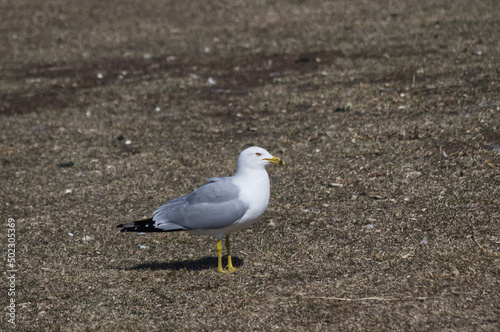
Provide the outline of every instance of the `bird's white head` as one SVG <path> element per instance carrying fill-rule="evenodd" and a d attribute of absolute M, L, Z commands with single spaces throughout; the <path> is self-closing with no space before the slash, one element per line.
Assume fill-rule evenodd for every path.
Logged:
<path fill-rule="evenodd" d="M 277 157 L 272 156 L 269 152 L 262 148 L 258 147 L 249 147 L 241 152 L 238 159 L 238 169 L 246 168 L 253 169 L 261 169 L 270 163 L 275 164 L 281 165 L 285 165 L 285 162 L 281 159 Z"/>

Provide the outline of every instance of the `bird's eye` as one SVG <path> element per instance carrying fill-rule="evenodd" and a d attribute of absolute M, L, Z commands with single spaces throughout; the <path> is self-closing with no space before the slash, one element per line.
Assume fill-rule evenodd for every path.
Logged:
<path fill-rule="evenodd" d="M 261 153 L 257 153 L 259 152 L 255 153 L 256 156 L 261 156 Z"/>

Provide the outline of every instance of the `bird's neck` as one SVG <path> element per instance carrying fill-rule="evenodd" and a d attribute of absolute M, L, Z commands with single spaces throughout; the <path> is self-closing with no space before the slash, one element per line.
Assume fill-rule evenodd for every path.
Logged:
<path fill-rule="evenodd" d="M 269 186 L 269 179 L 268 174 L 265 168 L 259 169 L 244 168 L 240 168 L 234 176 L 234 180 L 237 182 L 241 181 L 245 181 L 247 186 L 252 183 L 262 186 Z M 251 183 L 247 183 L 250 181 Z"/>
<path fill-rule="evenodd" d="M 233 182 L 240 187 L 240 197 L 243 202 L 250 202 L 262 209 L 264 209 L 254 213 L 259 216 L 262 214 L 267 207 L 270 195 L 270 183 L 268 174 L 265 169 L 240 169 L 233 178 Z"/>
<path fill-rule="evenodd" d="M 241 177 L 246 177 L 258 179 L 261 178 L 268 178 L 268 174 L 265 168 L 239 168 L 237 172 L 234 177 L 236 178 Z"/>

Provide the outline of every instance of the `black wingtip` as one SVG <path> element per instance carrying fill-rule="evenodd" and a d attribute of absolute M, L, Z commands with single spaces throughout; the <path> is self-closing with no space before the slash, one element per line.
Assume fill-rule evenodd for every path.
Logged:
<path fill-rule="evenodd" d="M 117 225 L 118 228 L 121 228 L 120 232 L 156 232 L 161 231 L 163 230 L 156 229 L 154 226 L 154 222 L 152 218 L 148 218 L 148 219 L 141 220 L 123 224 Z"/>
<path fill-rule="evenodd" d="M 152 232 L 169 232 L 184 231 L 189 229 L 183 227 L 168 229 L 163 229 L 155 227 L 155 222 L 152 218 L 148 218 L 150 219 L 141 220 L 124 224 L 117 225 L 118 228 L 121 228 L 119 232 L 137 232 L 141 233 Z"/>

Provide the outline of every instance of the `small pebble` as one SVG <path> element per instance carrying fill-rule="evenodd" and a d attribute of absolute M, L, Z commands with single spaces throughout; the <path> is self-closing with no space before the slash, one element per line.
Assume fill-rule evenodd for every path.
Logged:
<path fill-rule="evenodd" d="M 90 236 L 86 235 L 87 236 L 82 237 L 81 241 L 85 243 L 89 241 L 94 240 L 94 238 Z"/>
<path fill-rule="evenodd" d="M 207 84 L 211 86 L 215 85 L 217 84 L 215 80 L 211 77 L 210 76 L 207 80 Z"/>
<path fill-rule="evenodd" d="M 374 224 L 372 223 L 366 225 L 364 225 L 363 228 L 368 229 L 373 229 L 374 228 Z"/>

